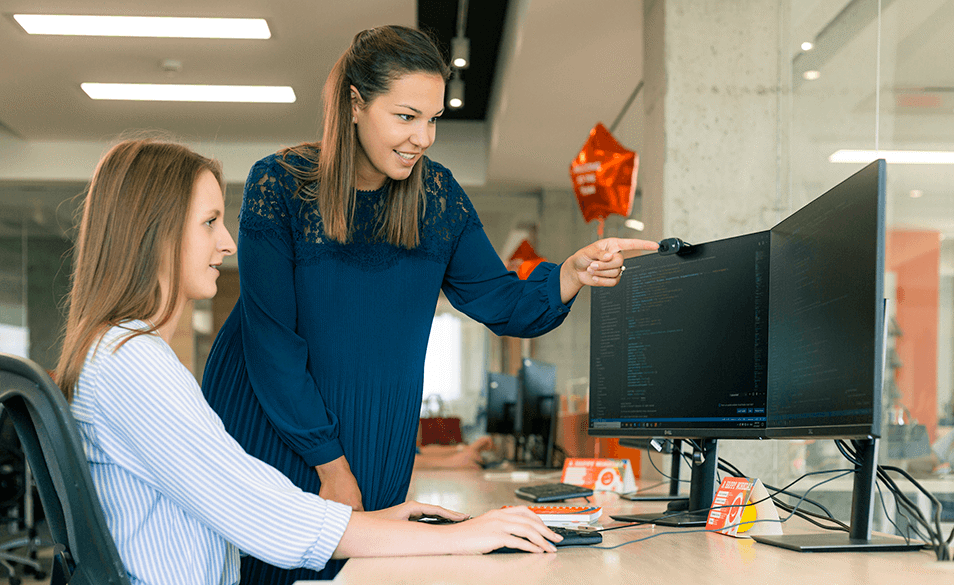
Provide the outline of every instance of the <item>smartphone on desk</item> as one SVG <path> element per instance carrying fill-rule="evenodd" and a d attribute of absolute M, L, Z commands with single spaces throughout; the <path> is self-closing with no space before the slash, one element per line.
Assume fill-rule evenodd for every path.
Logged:
<path fill-rule="evenodd" d="M 433 525 L 437 525 L 454 524 L 462 521 L 453 520 L 448 518 L 437 516 L 422 516 L 415 521 L 419 522 Z"/>

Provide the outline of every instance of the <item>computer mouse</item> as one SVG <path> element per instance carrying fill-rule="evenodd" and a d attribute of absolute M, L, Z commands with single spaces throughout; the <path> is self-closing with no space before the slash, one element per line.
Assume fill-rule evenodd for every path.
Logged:
<path fill-rule="evenodd" d="M 552 543 L 559 549 L 563 547 L 574 546 L 584 546 L 602 543 L 603 538 L 601 533 L 589 530 L 577 530 L 564 527 L 551 527 L 552 530 L 563 537 L 562 541 Z M 487 554 L 508 553 L 526 553 L 529 551 L 507 547 L 504 547 L 491 551 Z"/>

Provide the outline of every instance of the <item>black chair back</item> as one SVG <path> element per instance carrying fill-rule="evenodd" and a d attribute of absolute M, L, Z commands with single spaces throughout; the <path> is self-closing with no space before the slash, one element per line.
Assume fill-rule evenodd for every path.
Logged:
<path fill-rule="evenodd" d="M 62 392 L 45 371 L 32 361 L 0 352 L 0 403 L 12 418 L 24 452 L 32 471 L 55 546 L 50 585 L 131 584 L 107 526 L 93 483 L 77 426 Z"/>

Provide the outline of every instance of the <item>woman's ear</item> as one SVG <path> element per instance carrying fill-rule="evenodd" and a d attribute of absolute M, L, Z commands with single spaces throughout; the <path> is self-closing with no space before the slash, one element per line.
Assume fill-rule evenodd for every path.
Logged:
<path fill-rule="evenodd" d="M 356 123 L 356 118 L 360 108 L 363 103 L 363 100 L 360 93 L 354 85 L 350 85 L 350 97 L 352 109 L 353 117 L 353 123 Z"/>

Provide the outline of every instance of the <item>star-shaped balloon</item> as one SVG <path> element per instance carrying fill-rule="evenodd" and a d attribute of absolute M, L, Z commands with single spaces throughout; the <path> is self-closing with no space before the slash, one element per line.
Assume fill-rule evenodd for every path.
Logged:
<path fill-rule="evenodd" d="M 519 278 L 526 280 L 536 267 L 547 259 L 539 256 L 529 242 L 525 238 L 510 257 L 508 264 L 508 269 L 516 271 Z"/>
<path fill-rule="evenodd" d="M 638 165 L 638 155 L 622 146 L 600 122 L 591 131 L 588 139 L 580 152 L 570 165 L 570 175 L 573 182 L 573 187 L 585 221 L 599 220 L 598 232 L 602 238 L 604 219 L 614 213 L 626 217 L 631 213 L 636 184 Z"/>

